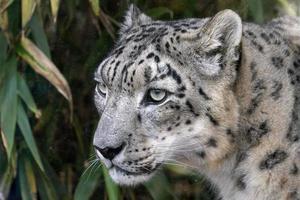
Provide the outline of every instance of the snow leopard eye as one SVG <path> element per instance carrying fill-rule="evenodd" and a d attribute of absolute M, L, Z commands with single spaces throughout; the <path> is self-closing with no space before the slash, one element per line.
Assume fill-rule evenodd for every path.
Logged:
<path fill-rule="evenodd" d="M 96 87 L 96 89 L 97 93 L 104 97 L 105 97 L 107 93 L 107 89 L 106 85 L 102 83 L 98 83 Z"/>
<path fill-rule="evenodd" d="M 145 101 L 149 104 L 157 104 L 161 103 L 166 100 L 167 96 L 168 96 L 166 91 L 165 90 L 157 89 L 152 89 L 148 90 Z"/>

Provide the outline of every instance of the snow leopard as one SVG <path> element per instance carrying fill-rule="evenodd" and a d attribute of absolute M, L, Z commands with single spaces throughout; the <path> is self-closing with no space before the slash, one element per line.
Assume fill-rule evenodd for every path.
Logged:
<path fill-rule="evenodd" d="M 194 169 L 208 179 L 217 189 L 219 198 L 225 200 L 300 200 L 300 121 L 299 117 L 300 101 L 300 18 L 288 16 L 277 18 L 263 25 L 243 22 L 238 14 L 231 10 L 222 10 L 212 17 L 198 19 L 193 18 L 169 21 L 153 20 L 132 4 L 126 14 L 115 45 L 98 67 L 95 73 L 96 85 L 94 99 L 100 118 L 93 141 L 97 157 L 107 168 L 111 177 L 117 184 L 133 186 L 148 181 L 165 163 L 182 163 Z"/>

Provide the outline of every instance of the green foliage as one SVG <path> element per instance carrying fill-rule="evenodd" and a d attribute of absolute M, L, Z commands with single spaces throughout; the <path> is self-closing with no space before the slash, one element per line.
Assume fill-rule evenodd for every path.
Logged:
<path fill-rule="evenodd" d="M 97 123 L 98 117 L 92 102 L 94 85 L 92 75 L 96 67 L 112 46 L 129 1 L 123 0 L 119 1 L 97 0 L 70 0 L 66 1 L 54 0 L 1 0 L 0 5 L 0 136 L 0 198 L 12 197 L 26 199 L 73 199 L 77 200 L 92 199 L 107 199 L 111 200 L 120 199 L 214 199 L 214 195 L 209 186 L 202 178 L 179 166 L 168 166 L 154 177 L 152 181 L 142 186 L 134 188 L 120 188 L 113 183 L 106 169 L 96 160 L 89 161 L 89 156 L 93 157 L 92 136 Z M 223 9 L 228 8 L 232 9 L 239 13 L 244 20 L 262 23 L 279 14 L 299 15 L 300 5 L 297 0 L 216 0 L 209 1 L 201 0 L 169 0 L 165 1 L 157 0 L 152 1 L 134 0 L 135 4 L 154 19 L 170 20 L 187 17 L 205 17 L 210 16 Z"/>

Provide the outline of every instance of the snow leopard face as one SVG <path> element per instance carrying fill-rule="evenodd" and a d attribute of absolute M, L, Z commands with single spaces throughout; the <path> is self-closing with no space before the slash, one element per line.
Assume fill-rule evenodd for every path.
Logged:
<path fill-rule="evenodd" d="M 120 38 L 112 52 L 105 58 L 96 71 L 95 76 L 97 83 L 95 91 L 95 104 L 101 116 L 94 138 L 95 150 L 99 158 L 107 167 L 110 175 L 116 183 L 126 185 L 134 185 L 148 180 L 162 164 L 173 162 L 187 162 L 192 159 L 201 165 L 214 165 L 224 158 L 233 149 L 235 133 L 237 126 L 237 104 L 232 91 L 232 86 L 235 79 L 237 62 L 239 58 L 239 45 L 241 38 L 241 20 L 233 11 L 224 11 L 209 19 L 193 19 L 165 22 L 152 20 L 132 5 L 127 13 L 125 21 L 120 33 Z"/>

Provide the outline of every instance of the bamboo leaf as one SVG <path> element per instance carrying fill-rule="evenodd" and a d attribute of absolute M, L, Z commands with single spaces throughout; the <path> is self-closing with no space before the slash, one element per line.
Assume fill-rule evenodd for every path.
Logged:
<path fill-rule="evenodd" d="M 0 179 L 1 181 L 2 177 L 4 174 L 8 164 L 8 162 L 5 150 L 4 149 L 4 140 L 3 142 L 1 135 L 2 137 L 2 133 L 1 133 L 2 131 L 0 130 Z"/>
<path fill-rule="evenodd" d="M 120 199 L 120 194 L 118 186 L 114 183 L 108 173 L 108 169 L 107 171 L 106 167 L 102 166 L 102 169 L 105 181 L 106 191 L 108 194 L 109 200 L 116 200 Z"/>
<path fill-rule="evenodd" d="M 17 158 L 17 156 L 15 148 L 13 148 L 12 155 L 10 159 L 11 160 L 8 160 L 7 166 L 3 176 L 1 177 L 0 182 L 0 197 L 2 196 L 3 198 L 1 200 L 6 198 L 7 197 L 10 190 L 10 187 L 13 181 L 16 174 Z"/>
<path fill-rule="evenodd" d="M 5 146 L 8 157 L 9 160 L 10 158 L 14 143 L 15 131 L 16 122 L 17 118 L 17 70 L 16 72 L 17 62 L 16 57 L 12 57 L 0 67 L 5 67 L 5 75 L 6 79 L 2 88 L 0 92 L 0 96 L 1 102 L 0 109 L 1 127 L 3 134 L 4 141 L 5 141 L 7 146 Z"/>
<path fill-rule="evenodd" d="M 23 58 L 34 70 L 45 78 L 53 84 L 56 88 L 69 102 L 71 112 L 73 111 L 72 98 L 72 96 L 70 88 L 65 78 L 53 63 L 53 62 L 46 57 L 44 53 L 40 50 L 28 39 L 24 37 L 22 37 L 20 45 L 17 46 L 16 50 L 19 56 Z"/>
<path fill-rule="evenodd" d="M 15 1 L 13 0 L 1 0 L 0 3 L 0 13 L 4 12 L 4 10 L 5 10 Z"/>
<path fill-rule="evenodd" d="M 31 200 L 36 199 L 34 194 L 35 194 L 33 190 L 34 190 L 35 186 L 35 180 L 32 184 L 32 169 L 28 167 L 28 160 L 30 160 L 30 158 L 27 158 L 27 157 L 26 153 L 22 153 L 19 158 L 18 167 L 18 174 L 20 186 L 21 195 L 23 200 Z M 29 179 L 30 177 L 31 179 L 31 180 Z M 34 185 L 30 185 L 33 184 L 34 184 Z"/>
<path fill-rule="evenodd" d="M 5 37 L 2 31 L 0 31 L 0 66 L 2 66 L 5 61 L 6 61 L 7 57 L 7 51 L 8 45 Z M 4 81 L 4 76 L 5 74 L 4 69 L 6 68 L 2 67 L 0 67 L 0 88 L 1 90 L 3 79 Z M 0 100 L 0 106 L 1 104 L 1 98 Z"/>
<path fill-rule="evenodd" d="M 54 23 L 56 23 L 58 11 L 59 9 L 59 4 L 60 0 L 50 0 L 51 6 L 52 15 Z"/>
<path fill-rule="evenodd" d="M 26 104 L 29 109 L 34 113 L 35 113 L 36 118 L 39 118 L 41 116 L 41 112 L 38 109 L 36 105 L 29 89 L 26 82 L 23 77 L 19 74 L 18 75 L 18 93 Z"/>
<path fill-rule="evenodd" d="M 28 181 L 26 182 L 28 182 L 31 195 L 34 198 L 32 199 L 37 199 L 37 192 L 36 183 L 33 167 L 30 161 L 32 159 L 25 159 L 25 166 L 26 176 Z"/>
<path fill-rule="evenodd" d="M 98 16 L 100 15 L 100 7 L 99 0 L 89 0 L 90 4 L 91 7 L 95 15 Z"/>
<path fill-rule="evenodd" d="M 21 1 L 22 11 L 22 28 L 24 28 L 30 20 L 34 12 L 36 5 L 36 1 L 34 0 L 23 0 Z"/>
<path fill-rule="evenodd" d="M 6 10 L 8 7 L 13 1 L 11 0 L 10 1 L 6 0 L 1 0 L 0 3 L 0 28 L 5 31 L 8 30 L 8 15 Z"/>
<path fill-rule="evenodd" d="M 43 165 L 45 169 L 45 171 L 44 175 L 46 172 L 47 176 L 45 177 L 51 177 L 51 180 L 45 180 L 49 182 L 48 183 L 52 188 L 49 192 L 56 196 L 56 194 L 62 195 L 62 194 L 66 193 L 67 189 L 67 187 L 70 185 L 66 185 L 63 183 L 59 181 L 61 181 L 57 175 L 56 172 L 49 163 L 49 158 L 46 156 L 42 154 L 41 156 L 42 158 Z"/>
<path fill-rule="evenodd" d="M 172 199 L 176 199 L 176 197 L 172 195 L 172 190 L 171 190 L 169 181 L 168 181 L 166 176 L 162 173 L 159 173 L 161 174 L 155 176 L 150 182 L 145 183 L 145 185 L 147 189 L 151 195 L 154 200 L 159 200 Z"/>
<path fill-rule="evenodd" d="M 58 198 L 53 185 L 49 178 L 44 174 L 46 173 L 41 172 L 40 169 L 37 169 L 33 172 L 35 172 L 37 187 L 38 192 L 41 199 L 44 200 L 53 200 L 60 199 Z"/>
<path fill-rule="evenodd" d="M 41 17 L 37 13 L 33 15 L 31 21 L 29 22 L 29 26 L 31 30 L 33 37 L 33 38 L 40 50 L 42 50 L 45 55 L 49 58 L 51 59 L 50 49 L 49 46 L 46 34 L 43 27 L 43 23 Z"/>
<path fill-rule="evenodd" d="M 5 37 L 2 31 L 0 31 L 0 64 L 4 63 L 4 62 L 7 58 L 7 49 L 8 45 Z M 1 69 L 3 69 L 2 66 Z"/>
<path fill-rule="evenodd" d="M 101 168 L 99 165 L 101 164 L 95 164 L 97 165 L 92 165 L 87 168 L 81 176 L 78 184 L 75 191 L 74 199 L 77 200 L 82 200 L 89 199 L 92 195 L 96 188 L 99 183 L 99 182 L 101 175 Z"/>
<path fill-rule="evenodd" d="M 290 4 L 288 0 L 277 0 L 277 1 L 282 7 L 286 12 L 287 14 L 293 16 L 297 16 L 296 7 L 293 7 L 292 4 Z"/>
<path fill-rule="evenodd" d="M 38 165 L 42 171 L 44 171 L 44 167 L 43 167 L 41 159 L 39 154 L 38 149 L 35 142 L 28 119 L 28 118 L 24 110 L 21 102 L 19 102 L 18 105 L 18 117 L 17 119 L 18 125 L 24 138 L 27 145 L 32 154 L 33 157 Z"/>

